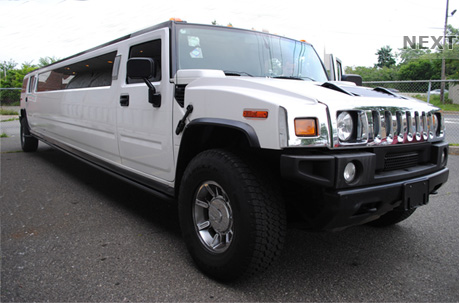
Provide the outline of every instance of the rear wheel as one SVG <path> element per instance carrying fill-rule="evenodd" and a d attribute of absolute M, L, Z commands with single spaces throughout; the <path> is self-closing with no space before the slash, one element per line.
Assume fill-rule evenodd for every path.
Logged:
<path fill-rule="evenodd" d="M 247 165 L 247 161 L 234 154 L 224 150 L 210 150 L 201 153 L 192 160 L 186 170 L 180 187 L 179 204 L 179 215 L 182 232 L 190 254 L 201 271 L 214 278 L 226 281 L 232 280 L 245 275 L 251 275 L 264 270 L 278 257 L 283 246 L 286 229 L 286 219 L 284 207 L 279 195 L 272 183 L 256 169 Z"/>
<path fill-rule="evenodd" d="M 34 152 L 37 150 L 38 146 L 38 139 L 32 136 L 31 135 L 28 128 L 24 125 L 23 124 L 22 120 L 21 119 L 20 128 L 20 133 L 21 147 L 24 152 Z"/>

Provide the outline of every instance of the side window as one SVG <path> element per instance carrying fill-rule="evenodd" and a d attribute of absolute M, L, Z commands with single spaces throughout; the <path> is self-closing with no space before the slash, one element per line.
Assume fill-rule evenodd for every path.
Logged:
<path fill-rule="evenodd" d="M 47 91 L 60 90 L 65 88 L 65 84 L 64 86 L 62 80 L 64 76 L 62 73 L 54 71 L 48 71 L 38 75 L 38 80 L 37 91 L 40 92 Z"/>
<path fill-rule="evenodd" d="M 159 81 L 161 80 L 161 40 L 159 39 L 135 45 L 130 48 L 129 58 L 142 57 L 151 58 L 155 60 L 156 66 L 156 77 L 148 79 L 152 82 Z M 143 80 L 139 79 L 132 79 L 128 77 L 125 81 L 129 84 L 136 83 L 143 83 Z"/>
<path fill-rule="evenodd" d="M 341 61 L 338 61 L 337 59 L 337 77 L 339 77 L 335 80 L 341 80 L 342 76 L 342 65 Z"/>
<path fill-rule="evenodd" d="M 117 55 L 119 56 L 116 56 L 113 64 L 112 79 L 112 80 L 116 80 L 118 79 L 119 67 L 120 67 L 121 55 Z"/>
<path fill-rule="evenodd" d="M 61 72 L 68 77 L 64 76 L 66 84 L 65 88 L 70 89 L 92 87 L 111 86 L 113 68 L 116 52 L 112 52 L 110 53 L 73 64 L 61 69 Z"/>
<path fill-rule="evenodd" d="M 38 79 L 37 91 L 47 91 L 82 88 L 94 87 L 111 86 L 112 74 L 116 53 L 116 51 L 107 54 L 95 57 L 49 71 L 39 74 Z"/>
<path fill-rule="evenodd" d="M 21 91 L 21 93 L 25 93 L 26 92 L 27 84 L 28 83 L 30 79 L 25 77 L 23 81 L 23 85 Z"/>
<path fill-rule="evenodd" d="M 28 89 L 28 93 L 32 93 L 34 91 L 35 85 L 35 76 L 31 76 L 29 83 Z"/>

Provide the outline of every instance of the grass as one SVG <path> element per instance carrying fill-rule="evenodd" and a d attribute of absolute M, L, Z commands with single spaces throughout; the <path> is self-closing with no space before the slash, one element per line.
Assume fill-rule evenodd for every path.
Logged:
<path fill-rule="evenodd" d="M 6 138 L 9 136 L 5 133 L 1 133 L 0 136 L 0 138 Z"/>
<path fill-rule="evenodd" d="M 10 118 L 12 119 L 0 120 L 0 122 L 7 122 L 19 120 L 19 118 Z"/>
<path fill-rule="evenodd" d="M 459 144 L 454 143 L 450 143 L 449 146 L 459 146 Z"/>
<path fill-rule="evenodd" d="M 18 115 L 18 112 L 15 110 L 0 108 L 0 115 Z"/>
<path fill-rule="evenodd" d="M 445 111 L 459 111 L 459 104 L 453 104 L 451 99 L 448 99 L 448 95 L 446 93 L 445 98 L 446 99 L 444 104 L 441 103 L 440 96 L 438 95 L 432 95 L 431 94 L 429 103 L 435 106 L 440 108 Z M 427 96 L 425 95 L 414 95 L 413 97 L 420 100 L 427 102 Z"/>

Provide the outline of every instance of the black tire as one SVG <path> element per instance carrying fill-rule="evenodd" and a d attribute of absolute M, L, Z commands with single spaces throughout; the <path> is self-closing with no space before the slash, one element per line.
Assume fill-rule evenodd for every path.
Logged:
<path fill-rule="evenodd" d="M 37 139 L 30 134 L 29 130 L 25 125 L 24 127 L 23 123 L 21 119 L 20 128 L 20 133 L 21 147 L 24 152 L 34 152 L 37 150 L 38 146 L 38 139 Z"/>
<path fill-rule="evenodd" d="M 393 225 L 405 220 L 406 219 L 412 215 L 416 209 L 413 209 L 404 211 L 397 210 L 393 210 L 385 214 L 379 218 L 366 224 L 376 227 L 385 227 Z"/>
<path fill-rule="evenodd" d="M 182 233 L 189 252 L 200 270 L 211 277 L 221 281 L 230 281 L 243 276 L 249 276 L 263 271 L 278 258 L 283 247 L 286 231 L 286 218 L 285 209 L 279 194 L 275 187 L 273 182 L 268 181 L 267 174 L 261 174 L 258 169 L 249 167 L 248 162 L 230 152 L 223 150 L 209 150 L 201 153 L 192 160 L 185 171 L 180 188 L 179 201 L 179 217 Z"/>

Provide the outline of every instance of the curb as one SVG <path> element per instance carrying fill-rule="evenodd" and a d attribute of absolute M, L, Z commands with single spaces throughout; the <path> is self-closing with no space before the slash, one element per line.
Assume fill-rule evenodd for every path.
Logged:
<path fill-rule="evenodd" d="M 1 115 L 0 117 L 0 121 L 4 121 L 12 119 L 19 119 L 19 115 Z"/>
<path fill-rule="evenodd" d="M 449 146 L 449 155 L 459 155 L 459 146 Z"/>

